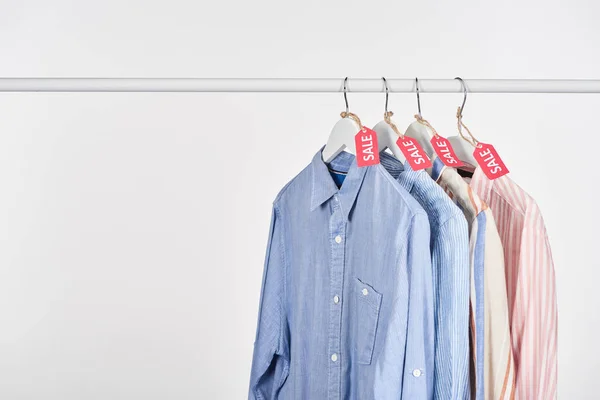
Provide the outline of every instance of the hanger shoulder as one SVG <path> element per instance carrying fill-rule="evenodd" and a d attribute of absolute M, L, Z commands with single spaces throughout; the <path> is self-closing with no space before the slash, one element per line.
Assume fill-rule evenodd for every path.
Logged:
<path fill-rule="evenodd" d="M 340 153 L 345 150 L 355 155 L 355 137 L 360 129 L 357 123 L 353 120 L 349 118 L 341 118 L 334 126 L 329 136 L 327 143 L 322 152 L 322 158 L 325 163 L 329 163 Z"/>
<path fill-rule="evenodd" d="M 421 146 L 430 159 L 434 156 L 434 149 L 431 143 L 431 139 L 433 138 L 433 134 L 428 127 L 417 121 L 413 121 L 409 126 L 405 132 L 405 136 L 415 139 Z"/>
<path fill-rule="evenodd" d="M 478 164 L 473 155 L 474 147 L 469 143 L 465 140 L 458 136 L 452 136 L 447 138 L 451 145 L 458 159 L 466 163 L 476 167 Z"/>
<path fill-rule="evenodd" d="M 392 128 L 385 120 L 378 122 L 373 129 L 376 132 L 378 141 L 379 152 L 384 151 L 386 148 L 389 149 L 396 158 L 401 161 L 405 160 L 404 156 L 397 144 L 398 136 L 396 132 Z"/>

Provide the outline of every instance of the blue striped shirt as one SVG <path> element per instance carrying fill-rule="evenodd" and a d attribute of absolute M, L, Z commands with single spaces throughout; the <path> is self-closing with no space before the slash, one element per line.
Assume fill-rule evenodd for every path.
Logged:
<path fill-rule="evenodd" d="M 468 224 L 463 213 L 438 184 L 424 171 L 414 171 L 408 163 L 404 166 L 394 157 L 382 152 L 380 156 L 380 162 L 421 205 L 428 214 L 430 226 L 434 297 L 435 347 L 434 398 L 446 400 L 470 399 L 469 370 L 469 313 L 470 273 Z"/>
<path fill-rule="evenodd" d="M 485 379 L 485 368 L 498 360 L 505 360 L 502 356 L 498 357 L 495 349 L 490 349 L 490 353 L 486 353 L 486 329 L 485 324 L 490 322 L 485 320 L 485 278 L 484 269 L 487 257 L 494 257 L 494 250 L 502 248 L 496 231 L 495 236 L 498 240 L 491 243 L 486 248 L 486 237 L 494 238 L 493 232 L 488 230 L 488 212 L 487 207 L 462 178 L 455 169 L 445 167 L 443 163 L 439 158 L 434 158 L 431 176 L 453 200 L 461 210 L 469 226 L 470 291 L 471 325 L 471 342 L 473 347 L 471 360 L 473 364 L 471 382 L 473 397 L 478 400 L 493 399 L 485 394 L 492 388 L 486 388 Z M 494 261 L 494 267 L 503 269 L 504 264 L 501 251 L 499 255 L 501 259 Z M 493 372 L 490 382 L 494 383 L 496 380 Z M 501 369 L 506 367 L 506 362 L 500 362 Z M 502 342 L 503 332 L 498 332 L 498 336 Z M 501 374 L 502 379 L 505 374 Z M 498 320 L 502 319 L 499 315 Z"/>
<path fill-rule="evenodd" d="M 330 165 L 334 170 L 348 172 L 340 188 L 335 184 L 319 151 L 308 166 L 281 191 L 273 203 L 273 213 L 264 271 L 249 391 L 249 399 L 334 399 L 338 400 L 399 399 L 433 399 L 434 355 L 432 273 L 429 248 L 430 230 L 427 214 L 414 198 L 380 165 L 358 168 L 354 156 L 342 152 Z"/>
<path fill-rule="evenodd" d="M 485 301 L 484 278 L 485 252 L 485 240 L 487 219 L 484 212 L 480 212 L 476 217 L 477 223 L 477 232 L 473 255 L 473 276 L 476 295 L 475 308 L 476 355 L 475 355 L 476 377 L 476 399 L 485 399 L 485 381 L 484 376 L 485 372 L 484 363 L 485 337 Z"/>

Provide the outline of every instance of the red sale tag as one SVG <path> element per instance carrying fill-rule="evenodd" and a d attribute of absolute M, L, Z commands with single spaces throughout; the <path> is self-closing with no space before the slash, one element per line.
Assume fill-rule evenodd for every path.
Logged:
<path fill-rule="evenodd" d="M 402 136 L 397 140 L 397 144 L 400 149 L 413 170 L 419 170 L 432 167 L 431 161 L 427 155 L 419 144 L 416 140 L 406 136 Z"/>
<path fill-rule="evenodd" d="M 460 160 L 459 160 L 454 151 L 450 142 L 445 138 L 438 135 L 434 135 L 431 140 L 431 143 L 435 151 L 439 158 L 446 166 L 451 167 L 457 167 L 464 166 L 464 163 Z"/>
<path fill-rule="evenodd" d="M 359 167 L 364 167 L 379 164 L 380 160 L 379 159 L 377 136 L 376 132 L 368 128 L 363 126 L 363 128 L 359 131 L 355 137 L 356 157 L 357 163 Z"/>
<path fill-rule="evenodd" d="M 505 175 L 510 172 L 505 165 L 492 145 L 478 142 L 473 154 L 480 167 L 488 178 L 488 179 L 493 180 Z"/>

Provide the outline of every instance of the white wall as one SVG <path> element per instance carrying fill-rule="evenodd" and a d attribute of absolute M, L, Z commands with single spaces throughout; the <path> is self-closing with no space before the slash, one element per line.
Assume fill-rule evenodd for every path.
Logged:
<path fill-rule="evenodd" d="M 282 186 L 302 168 L 325 141 L 344 104 L 339 94 L 10 94 L 0 94 L 0 399 L 243 399 L 246 395 L 271 201 Z M 600 4 L 591 0 L 478 2 L 406 1 L 306 1 L 294 4 L 275 0 L 222 2 L 182 1 L 18 1 L 0 0 L 0 76 L 217 77 L 349 77 L 495 78 L 600 78 L 600 30 L 597 23 Z M 559 294 L 559 399 L 595 399 L 598 384 L 600 313 L 598 242 L 598 163 L 600 95 L 471 95 L 466 104 L 465 121 L 479 139 L 494 143 L 512 171 L 512 177 L 537 199 L 545 216 L 554 251 Z M 443 135 L 455 134 L 455 113 L 462 95 L 422 95 L 423 113 Z M 349 94 L 350 107 L 369 125 L 382 119 L 384 95 Z M 389 100 L 399 126 L 407 127 L 416 109 L 414 94 L 394 94 Z"/>

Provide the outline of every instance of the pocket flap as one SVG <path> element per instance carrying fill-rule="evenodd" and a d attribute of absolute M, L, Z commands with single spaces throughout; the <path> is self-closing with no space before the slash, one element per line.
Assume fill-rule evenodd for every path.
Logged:
<path fill-rule="evenodd" d="M 354 284 L 355 294 L 357 295 L 358 299 L 367 303 L 373 307 L 378 312 L 381 304 L 382 294 L 378 292 L 370 285 L 366 283 L 355 277 L 354 280 Z"/>

